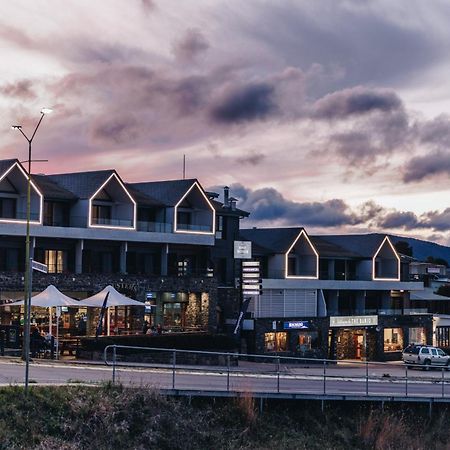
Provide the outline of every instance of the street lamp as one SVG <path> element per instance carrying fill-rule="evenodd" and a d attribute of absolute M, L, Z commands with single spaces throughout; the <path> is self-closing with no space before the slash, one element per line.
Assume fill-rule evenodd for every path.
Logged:
<path fill-rule="evenodd" d="M 53 111 L 48 108 L 44 108 L 40 111 L 41 116 L 30 139 L 24 132 L 21 125 L 13 125 L 12 129 L 18 130 L 25 138 L 28 143 L 28 155 L 27 186 L 27 198 L 26 221 L 25 264 L 24 291 L 25 300 L 24 303 L 24 337 L 22 357 L 25 361 L 25 392 L 28 392 L 29 374 L 30 333 L 31 315 L 31 278 L 32 273 L 30 243 L 30 227 L 31 205 L 31 161 L 32 163 L 31 150 L 32 142 L 41 123 L 44 115 L 51 113 Z"/>

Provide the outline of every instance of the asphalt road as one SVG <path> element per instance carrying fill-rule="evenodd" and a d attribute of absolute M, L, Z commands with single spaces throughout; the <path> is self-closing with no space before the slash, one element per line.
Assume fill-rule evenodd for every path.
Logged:
<path fill-rule="evenodd" d="M 412 396 L 417 397 L 450 398 L 450 372 L 438 370 L 425 371 L 408 369 L 401 363 L 378 365 L 373 364 L 361 365 L 340 363 L 325 367 L 319 365 L 303 366 L 281 366 L 279 377 L 276 365 L 248 363 L 243 362 L 237 367 L 232 367 L 228 374 L 226 367 L 184 367 L 176 370 L 175 377 L 170 367 L 143 368 L 121 367 L 116 370 L 116 381 L 126 385 L 162 389 L 179 389 L 213 391 L 230 391 L 326 395 Z M 56 384 L 79 383 L 96 384 L 112 380 L 112 368 L 101 364 L 92 364 L 68 362 L 55 362 L 40 360 L 30 363 L 30 384 Z M 20 359 L 0 358 L 0 385 L 10 385 L 23 384 L 25 365 Z"/>

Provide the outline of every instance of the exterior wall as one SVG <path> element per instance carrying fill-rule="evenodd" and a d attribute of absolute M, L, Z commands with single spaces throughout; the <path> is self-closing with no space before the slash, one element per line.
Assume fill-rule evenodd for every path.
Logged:
<path fill-rule="evenodd" d="M 265 334 L 273 332 L 287 332 L 287 352 L 278 353 L 287 356 L 299 356 L 298 342 L 298 333 L 304 331 L 317 332 L 319 337 L 319 341 L 317 349 L 311 355 L 311 357 L 318 358 L 326 358 L 328 349 L 328 318 L 307 318 L 301 319 L 308 322 L 308 330 L 284 330 L 284 322 L 294 321 L 299 319 L 294 317 L 289 317 L 282 320 L 278 318 L 273 318 L 259 319 L 255 320 L 253 332 L 244 332 L 243 335 L 248 342 L 247 347 L 249 350 L 253 348 L 256 354 L 270 354 L 265 351 Z"/>
<path fill-rule="evenodd" d="M 279 279 L 285 279 L 285 255 L 276 254 L 270 257 L 268 263 L 268 278 Z"/>
<path fill-rule="evenodd" d="M 99 291 L 109 284 L 114 286 L 119 292 L 143 302 L 146 300 L 146 292 L 164 293 L 169 292 L 189 292 L 197 295 L 198 301 L 190 306 L 191 314 L 198 313 L 200 324 L 206 323 L 207 328 L 211 331 L 217 331 L 216 308 L 218 300 L 217 284 L 214 278 L 157 277 L 147 278 L 147 277 L 116 274 L 112 275 L 92 274 L 42 274 L 35 271 L 32 282 L 33 294 L 40 292 L 51 284 L 64 292 L 78 292 L 90 295 Z M 8 292 L 23 291 L 24 287 L 23 273 L 12 273 L 0 272 L 1 299 L 8 298 Z M 208 297 L 203 296 L 206 292 Z"/>

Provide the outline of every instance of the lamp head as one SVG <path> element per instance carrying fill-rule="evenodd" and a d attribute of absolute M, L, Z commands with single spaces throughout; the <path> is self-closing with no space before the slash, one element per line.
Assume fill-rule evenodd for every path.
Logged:
<path fill-rule="evenodd" d="M 40 114 L 45 114 L 43 115 L 49 114 L 54 110 L 50 108 L 42 108 L 40 112 L 42 113 Z"/>
<path fill-rule="evenodd" d="M 11 126 L 12 129 L 16 129 L 19 130 L 23 127 L 20 125 L 15 125 Z"/>

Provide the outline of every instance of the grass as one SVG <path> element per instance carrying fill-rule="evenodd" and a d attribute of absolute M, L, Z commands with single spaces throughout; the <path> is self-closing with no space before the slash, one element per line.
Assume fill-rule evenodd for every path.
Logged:
<path fill-rule="evenodd" d="M 163 397 L 151 388 L 127 389 L 109 384 L 99 387 L 72 386 L 50 387 L 32 386 L 26 398 L 21 387 L 0 388 L 0 449 L 149 449 L 262 449 L 373 449 L 377 450 L 402 449 L 449 449 L 446 443 L 450 437 L 450 412 L 444 407 L 436 407 L 432 419 L 428 418 L 428 411 L 426 407 L 409 405 L 402 407 L 397 404 L 383 409 L 363 403 L 327 403 L 323 413 L 318 402 L 288 402 L 274 401 L 266 402 L 262 411 L 253 397 L 247 393 L 236 399 L 179 399 Z"/>

